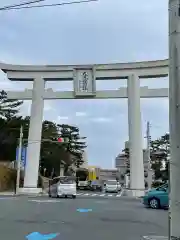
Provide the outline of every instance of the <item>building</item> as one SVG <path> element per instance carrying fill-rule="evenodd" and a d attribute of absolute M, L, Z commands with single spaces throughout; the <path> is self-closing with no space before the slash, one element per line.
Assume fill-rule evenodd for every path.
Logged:
<path fill-rule="evenodd" d="M 94 178 L 93 178 L 94 180 L 97 179 L 104 181 L 110 180 L 111 179 L 113 180 L 118 178 L 119 180 L 119 171 L 116 169 L 103 169 L 97 166 L 88 166 L 88 170 L 90 175 L 92 175 L 93 173 Z"/>
<path fill-rule="evenodd" d="M 119 171 L 116 169 L 100 169 L 100 174 L 99 179 L 103 181 L 112 180 L 114 180 L 118 178 L 119 180 Z"/>
<path fill-rule="evenodd" d="M 127 156 L 123 153 L 120 154 L 118 154 L 118 155 L 115 159 L 115 166 L 117 169 L 119 173 L 119 178 L 121 183 L 125 182 L 124 181 L 124 175 L 126 174 L 128 167 L 127 168 L 128 162 L 127 164 L 128 160 Z"/>
<path fill-rule="evenodd" d="M 116 168 L 120 169 L 123 174 L 127 169 L 129 165 L 129 158 L 125 155 L 127 154 L 121 153 L 115 158 L 115 164 Z M 143 154 L 144 168 L 146 169 L 150 168 L 150 164 L 148 160 L 148 156 L 147 155 L 148 153 L 146 149 L 143 150 Z"/>

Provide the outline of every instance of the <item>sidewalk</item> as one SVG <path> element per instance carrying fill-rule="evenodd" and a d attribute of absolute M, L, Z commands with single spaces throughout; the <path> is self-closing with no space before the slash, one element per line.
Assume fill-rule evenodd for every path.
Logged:
<path fill-rule="evenodd" d="M 15 196 L 16 195 L 15 192 L 0 192 L 0 196 Z"/>
<path fill-rule="evenodd" d="M 8 191 L 10 192 L 4 191 L 6 192 L 0 192 L 0 197 L 6 196 L 10 196 L 8 197 L 13 196 L 31 196 L 35 197 L 44 196 L 48 196 L 48 193 L 46 191 L 42 191 L 42 192 L 37 194 L 33 193 L 28 193 L 30 194 L 26 193 L 17 193 L 17 194 L 14 192 L 12 192 Z"/>

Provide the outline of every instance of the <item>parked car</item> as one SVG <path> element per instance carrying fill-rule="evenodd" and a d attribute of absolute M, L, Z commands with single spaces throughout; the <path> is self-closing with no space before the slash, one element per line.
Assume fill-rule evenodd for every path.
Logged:
<path fill-rule="evenodd" d="M 74 177 L 69 177 L 69 176 L 67 177 L 57 177 L 51 180 L 50 179 L 49 188 L 49 197 L 63 197 L 67 198 L 69 196 L 73 198 L 74 200 L 76 197 L 76 182 Z"/>
<path fill-rule="evenodd" d="M 168 208 L 169 204 L 168 189 L 168 184 L 165 184 L 157 188 L 152 189 L 147 192 L 143 198 L 143 204 L 148 207 L 155 209 L 164 208 Z"/>
<path fill-rule="evenodd" d="M 105 192 L 114 192 L 118 193 L 119 189 L 119 186 L 117 181 L 115 180 L 109 180 L 105 182 L 105 184 L 104 188 Z"/>

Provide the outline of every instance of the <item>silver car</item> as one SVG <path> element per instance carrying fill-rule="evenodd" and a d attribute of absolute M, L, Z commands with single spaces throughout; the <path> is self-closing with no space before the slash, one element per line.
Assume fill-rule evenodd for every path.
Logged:
<path fill-rule="evenodd" d="M 67 198 L 68 197 L 72 197 L 74 200 L 76 197 L 76 182 L 74 177 L 56 177 L 50 181 L 49 188 L 49 197 L 57 197 L 55 198 L 63 197 Z"/>
<path fill-rule="evenodd" d="M 115 180 L 108 180 L 107 182 L 106 180 L 105 187 L 105 192 L 113 192 L 118 193 L 119 189 L 118 182 Z"/>

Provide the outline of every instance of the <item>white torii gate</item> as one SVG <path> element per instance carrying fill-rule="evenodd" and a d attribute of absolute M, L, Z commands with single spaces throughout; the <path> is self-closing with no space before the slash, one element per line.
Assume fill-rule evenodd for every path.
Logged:
<path fill-rule="evenodd" d="M 122 98 L 128 98 L 128 114 L 129 132 L 130 154 L 130 184 L 131 194 L 134 196 L 142 196 L 144 193 L 144 168 L 143 163 L 142 140 L 141 117 L 140 98 L 147 98 L 168 97 L 168 88 L 154 89 L 150 89 L 147 87 L 140 87 L 140 78 L 158 78 L 168 76 L 168 60 L 160 60 L 158 61 L 153 61 L 126 63 L 87 65 L 44 65 L 40 66 L 26 65 L 13 65 L 1 63 L 0 68 L 3 72 L 7 74 L 8 79 L 12 81 L 33 81 L 33 89 L 26 89 L 23 91 L 17 92 L 7 92 L 9 100 L 10 99 L 32 100 L 30 125 L 28 141 L 27 158 L 27 163 L 25 171 L 24 187 L 23 191 L 29 193 L 37 193 L 41 190 L 37 188 L 39 161 L 41 141 L 41 136 L 43 115 L 44 99 L 99 99 Z M 118 90 L 108 90 L 96 91 L 96 80 L 110 80 L 113 79 L 127 79 L 127 88 L 121 88 Z M 45 81 L 73 81 L 74 85 L 74 89 L 71 91 L 54 91 L 50 89 L 45 90 Z"/>

